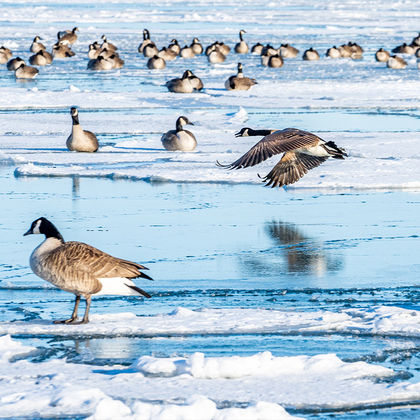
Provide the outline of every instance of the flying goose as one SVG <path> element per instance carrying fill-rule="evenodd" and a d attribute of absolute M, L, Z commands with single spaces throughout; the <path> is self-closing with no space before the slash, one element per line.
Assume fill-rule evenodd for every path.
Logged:
<path fill-rule="evenodd" d="M 53 59 L 52 55 L 46 51 L 41 49 L 36 54 L 32 55 L 29 59 L 30 64 L 40 66 L 50 65 L 52 63 Z"/>
<path fill-rule="evenodd" d="M 169 91 L 177 93 L 191 93 L 195 91 L 199 91 L 203 89 L 203 84 L 200 78 L 194 75 L 190 70 L 186 70 L 183 74 L 181 78 L 177 78 L 169 80 L 165 84 Z"/>
<path fill-rule="evenodd" d="M 394 55 L 391 55 L 387 62 L 387 67 L 393 69 L 403 69 L 407 66 L 407 62 L 402 58 L 398 56 Z"/>
<path fill-rule="evenodd" d="M 79 30 L 76 26 L 70 31 L 64 31 L 58 32 L 57 36 L 58 40 L 61 44 L 67 45 L 75 43 L 77 39 L 76 31 L 80 31 Z"/>
<path fill-rule="evenodd" d="M 305 60 L 310 61 L 319 60 L 320 57 L 318 52 L 311 47 L 305 51 L 302 58 Z"/>
<path fill-rule="evenodd" d="M 240 30 L 239 34 L 240 42 L 235 45 L 235 52 L 240 54 L 244 54 L 248 53 L 249 49 L 248 45 L 247 44 L 243 39 L 243 34 L 247 32 L 244 30 Z"/>
<path fill-rule="evenodd" d="M 184 151 L 186 152 L 194 150 L 196 148 L 197 142 L 195 136 L 189 131 L 183 129 L 183 125 L 189 124 L 194 125 L 193 123 L 189 121 L 187 117 L 181 115 L 176 122 L 176 130 L 171 130 L 162 135 L 161 141 L 165 149 L 171 151 Z"/>
<path fill-rule="evenodd" d="M 347 155 L 343 149 L 337 147 L 333 141 L 326 142 L 314 134 L 301 130 L 293 128 L 288 128 L 281 130 L 255 130 L 248 128 L 242 128 L 236 135 L 236 137 L 250 136 L 265 136 L 246 153 L 236 161 L 227 165 L 223 165 L 217 162 L 218 166 L 229 169 L 237 169 L 244 168 L 256 165 L 277 154 L 284 153 L 280 160 L 266 176 L 262 178 L 266 186 L 277 187 L 294 183 L 304 176 L 309 170 L 318 166 L 324 162 L 330 157 L 338 159 L 343 159 Z"/>
<path fill-rule="evenodd" d="M 237 70 L 237 74 L 229 77 L 226 81 L 225 84 L 225 88 L 228 90 L 249 90 L 253 85 L 257 84 L 256 80 L 246 77 L 244 77 L 243 72 L 243 68 L 241 63 L 238 63 Z"/>
<path fill-rule="evenodd" d="M 388 61 L 390 57 L 390 53 L 382 48 L 380 48 L 377 52 L 376 50 L 375 57 L 376 61 L 381 62 L 386 62 Z"/>
<path fill-rule="evenodd" d="M 38 42 L 42 39 L 39 36 L 35 36 L 32 43 L 30 47 L 30 51 L 36 54 L 38 52 L 41 50 L 46 50 L 46 47 L 40 42 Z"/>
<path fill-rule="evenodd" d="M 194 38 L 192 44 L 190 45 L 193 50 L 193 51 L 195 55 L 199 55 L 203 53 L 203 48 L 201 44 L 198 39 L 199 38 Z"/>
<path fill-rule="evenodd" d="M 7 69 L 10 71 L 15 71 L 22 63 L 25 64 L 25 61 L 19 57 L 17 57 L 8 61 L 7 65 Z"/>
<path fill-rule="evenodd" d="M 166 63 L 164 58 L 158 57 L 160 56 L 155 55 L 155 56 L 150 58 L 147 63 L 147 67 L 150 69 L 163 69 L 166 67 Z"/>
<path fill-rule="evenodd" d="M 340 50 L 335 46 L 328 48 L 327 53 L 326 51 L 326 56 L 332 58 L 340 58 L 341 56 Z"/>
<path fill-rule="evenodd" d="M 15 77 L 18 79 L 31 79 L 35 78 L 38 74 L 39 70 L 34 67 L 28 66 L 23 63 L 25 62 L 22 62 L 15 70 Z"/>
<path fill-rule="evenodd" d="M 83 130 L 79 123 L 78 112 L 77 108 L 72 107 L 70 112 L 72 119 L 72 131 L 69 137 L 67 138 L 66 143 L 67 148 L 71 151 L 84 152 L 96 152 L 99 146 L 97 138 L 91 131 Z"/>
<path fill-rule="evenodd" d="M 148 269 L 140 264 L 114 257 L 90 245 L 77 241 L 66 242 L 55 226 L 47 218 L 42 217 L 32 222 L 31 226 L 24 236 L 32 234 L 45 234 L 45 240 L 35 248 L 30 257 L 30 265 L 32 270 L 36 275 L 63 290 L 76 294 L 75 305 L 71 317 L 65 320 L 55 321 L 53 323 L 76 324 L 84 324 L 89 322 L 89 312 L 92 296 L 99 295 L 142 295 L 150 299 L 149 294 L 135 285 L 132 279 L 139 278 L 153 279 L 141 271 Z M 78 307 L 82 296 L 86 299 L 86 308 L 82 321 L 77 321 Z"/>

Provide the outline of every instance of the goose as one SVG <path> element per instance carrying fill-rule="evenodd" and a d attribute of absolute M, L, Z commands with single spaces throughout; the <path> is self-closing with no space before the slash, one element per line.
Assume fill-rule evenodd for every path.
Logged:
<path fill-rule="evenodd" d="M 15 77 L 18 79 L 31 79 L 35 78 L 38 74 L 39 70 L 34 67 L 28 66 L 23 63 L 25 62 L 22 62 L 15 70 Z"/>
<path fill-rule="evenodd" d="M 352 51 L 351 47 L 349 45 L 343 44 L 338 47 L 338 48 L 340 52 L 341 57 L 343 58 L 347 58 L 351 57 Z"/>
<path fill-rule="evenodd" d="M 112 256 L 88 244 L 75 241 L 65 242 L 62 236 L 52 222 L 43 216 L 33 221 L 29 229 L 24 235 L 37 234 L 45 235 L 44 241 L 34 249 L 30 257 L 30 265 L 33 272 L 42 279 L 65 291 L 75 294 L 75 303 L 71 318 L 64 320 L 55 320 L 55 324 L 85 324 L 89 322 L 89 312 L 92 296 L 103 295 L 135 295 L 150 298 L 149 294 L 135 285 L 132 279 L 137 278 L 153 279 L 141 271 L 148 269 L 140 264 Z M 78 308 L 82 295 L 86 301 L 86 308 L 82 320 L 77 321 Z"/>
<path fill-rule="evenodd" d="M 153 43 L 154 45 L 153 41 L 150 40 L 150 32 L 146 29 L 144 29 L 143 32 L 143 40 L 140 44 L 138 48 L 138 52 L 141 53 L 143 53 L 143 51 L 146 45 Z"/>
<path fill-rule="evenodd" d="M 95 41 L 95 42 L 89 45 L 88 56 L 89 59 L 95 59 L 100 55 L 101 51 L 101 47 L 98 42 Z"/>
<path fill-rule="evenodd" d="M 419 34 L 413 38 L 412 43 L 412 45 L 415 45 L 420 46 L 420 31 Z"/>
<path fill-rule="evenodd" d="M 402 58 L 395 55 L 391 55 L 387 62 L 387 66 L 388 68 L 397 69 L 403 69 L 407 66 L 407 62 Z"/>
<path fill-rule="evenodd" d="M 165 47 L 164 47 L 158 52 L 157 56 L 165 60 L 166 61 L 170 61 L 175 60 L 178 55 L 175 51 L 169 48 Z"/>
<path fill-rule="evenodd" d="M 237 160 L 231 164 L 225 165 L 215 162 L 220 167 L 231 169 L 238 169 L 253 166 L 262 162 L 276 154 L 284 153 L 281 159 L 267 175 L 262 178 L 266 185 L 273 188 L 291 184 L 297 181 L 301 178 L 310 170 L 318 166 L 324 162 L 330 157 L 337 159 L 343 159 L 347 154 L 332 141 L 326 142 L 314 134 L 295 128 L 288 128 L 281 130 L 254 130 L 246 127 L 241 129 L 236 135 L 236 137 L 252 136 L 264 136 L 260 141 L 253 146 L 250 150 Z"/>
<path fill-rule="evenodd" d="M 253 45 L 251 49 L 251 53 L 254 54 L 261 55 L 262 51 L 264 47 L 263 44 L 259 43 Z"/>
<path fill-rule="evenodd" d="M 375 57 L 376 61 L 381 62 L 387 62 L 390 57 L 390 53 L 382 48 L 380 48 L 377 52 L 376 50 Z"/>
<path fill-rule="evenodd" d="M 298 49 L 288 44 L 281 44 L 279 51 L 282 58 L 294 58 L 298 55 L 299 51 Z"/>
<path fill-rule="evenodd" d="M 328 48 L 327 53 L 326 51 L 326 56 L 334 59 L 336 58 L 340 58 L 341 56 L 340 50 L 335 46 Z"/>
<path fill-rule="evenodd" d="M 160 56 L 155 55 L 155 56 L 150 58 L 147 63 L 147 67 L 150 69 L 163 69 L 166 67 L 166 63 L 164 58 L 158 57 Z"/>
<path fill-rule="evenodd" d="M 114 68 L 114 66 L 113 62 L 108 59 L 107 59 L 101 55 L 99 55 L 97 59 L 92 59 L 88 62 L 87 67 L 88 70 L 103 71 L 110 70 Z"/>
<path fill-rule="evenodd" d="M 177 40 L 176 39 L 172 39 L 170 44 L 168 45 L 168 49 L 173 51 L 174 52 L 178 55 L 180 54 L 181 48 Z"/>
<path fill-rule="evenodd" d="M 418 50 L 417 48 L 416 54 L 415 54 L 417 58 L 420 58 L 420 47 Z"/>
<path fill-rule="evenodd" d="M 8 62 L 11 59 L 12 55 L 11 50 L 2 46 L 1 48 L 0 46 L 0 64 L 4 64 Z"/>
<path fill-rule="evenodd" d="M 217 63 L 221 63 L 225 61 L 226 60 L 226 56 L 223 53 L 219 48 L 218 46 L 214 45 L 212 50 L 211 50 L 207 56 L 209 62 L 214 64 Z"/>
<path fill-rule="evenodd" d="M 195 55 L 199 55 L 203 53 L 203 48 L 201 44 L 198 39 L 199 38 L 194 38 L 193 41 L 190 46 L 191 46 Z"/>
<path fill-rule="evenodd" d="M 112 65 L 112 68 L 117 69 L 119 69 L 123 67 L 125 63 L 125 61 L 119 57 L 118 53 L 115 52 L 110 56 L 107 59 L 107 61 L 110 61 Z"/>
<path fill-rule="evenodd" d="M 267 57 L 267 62 L 265 65 L 272 68 L 279 68 L 283 66 L 284 62 L 281 56 L 277 54 L 278 55 L 262 56 L 263 57 Z"/>
<path fill-rule="evenodd" d="M 247 32 L 244 30 L 240 30 L 239 34 L 240 42 L 235 45 L 235 52 L 239 54 L 244 54 L 248 53 L 249 49 L 248 45 L 247 44 L 243 39 L 243 34 Z"/>
<path fill-rule="evenodd" d="M 7 65 L 7 69 L 10 71 L 15 71 L 22 63 L 25 64 L 25 61 L 19 57 L 17 57 L 8 61 Z"/>
<path fill-rule="evenodd" d="M 66 143 L 67 148 L 71 151 L 84 152 L 96 152 L 99 146 L 97 138 L 91 131 L 83 130 L 79 123 L 78 112 L 77 108 L 73 107 L 69 110 L 72 118 L 72 131 L 69 137 L 67 138 Z"/>
<path fill-rule="evenodd" d="M 197 142 L 195 137 L 190 131 L 182 129 L 185 124 L 194 125 L 193 123 L 189 121 L 187 117 L 181 115 L 176 122 L 176 130 L 171 130 L 162 135 L 161 141 L 165 149 L 171 151 L 183 151 L 187 152 L 195 149 L 197 145 Z"/>
<path fill-rule="evenodd" d="M 411 46 L 406 44 L 407 43 L 403 43 L 403 44 L 394 48 L 391 52 L 394 53 L 407 54 L 411 55 L 415 54 L 416 50 L 416 49 Z"/>
<path fill-rule="evenodd" d="M 57 42 L 57 43 L 53 45 L 52 52 L 54 59 L 68 58 L 74 56 L 75 54 L 70 48 L 68 45 L 63 44 L 59 42 Z"/>
<path fill-rule="evenodd" d="M 40 66 L 50 65 L 52 63 L 53 59 L 52 55 L 46 51 L 45 50 L 41 50 L 36 53 L 37 54 L 32 55 L 29 59 L 30 64 Z"/>
<path fill-rule="evenodd" d="M 241 63 L 238 63 L 237 70 L 237 74 L 229 77 L 225 82 L 225 86 L 227 90 L 248 90 L 254 85 L 258 83 L 253 79 L 246 77 L 244 77 L 243 72 L 243 67 Z"/>
<path fill-rule="evenodd" d="M 158 54 L 159 50 L 158 49 L 154 43 L 150 43 L 146 45 L 143 50 L 143 56 L 149 58 L 153 57 L 153 56 Z"/>
<path fill-rule="evenodd" d="M 194 58 L 195 56 L 195 54 L 192 47 L 190 46 L 185 45 L 182 49 L 181 47 L 180 56 L 183 58 Z"/>
<path fill-rule="evenodd" d="M 347 44 L 351 51 L 350 58 L 355 59 L 362 59 L 363 57 L 363 52 L 364 52 L 363 48 L 356 43 L 352 42 L 348 42 L 348 44 Z"/>
<path fill-rule="evenodd" d="M 191 93 L 195 91 L 199 91 L 203 89 L 203 84 L 200 78 L 194 75 L 190 70 L 186 70 L 183 74 L 181 78 L 177 78 L 167 81 L 165 84 L 169 91 L 177 93 Z"/>
<path fill-rule="evenodd" d="M 41 50 L 46 50 L 46 47 L 40 42 L 38 42 L 42 39 L 39 36 L 35 36 L 32 43 L 30 47 L 30 51 L 36 54 L 38 52 Z"/>
<path fill-rule="evenodd" d="M 303 60 L 311 61 L 318 60 L 319 60 L 320 57 L 318 52 L 311 47 L 304 52 L 303 56 Z"/>
<path fill-rule="evenodd" d="M 106 48 L 111 51 L 115 51 L 119 49 L 113 44 L 107 41 L 107 39 L 106 35 L 102 35 L 101 38 L 103 41 L 102 45 L 101 43 L 101 47 L 102 49 Z"/>
<path fill-rule="evenodd" d="M 58 41 L 62 44 L 67 45 L 75 43 L 77 39 L 76 31 L 80 31 L 79 30 L 76 26 L 70 31 L 63 31 L 58 33 L 57 35 Z"/>

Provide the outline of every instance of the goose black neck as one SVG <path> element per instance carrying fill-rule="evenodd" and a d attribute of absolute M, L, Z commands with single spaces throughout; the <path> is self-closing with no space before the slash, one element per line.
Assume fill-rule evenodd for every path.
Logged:
<path fill-rule="evenodd" d="M 250 136 L 264 136 L 269 135 L 272 131 L 273 130 L 265 129 L 260 129 L 256 130 L 252 129 L 249 129 L 248 132 Z"/>
<path fill-rule="evenodd" d="M 79 125 L 79 120 L 78 115 L 72 115 L 72 119 L 73 125 Z"/>
<path fill-rule="evenodd" d="M 240 41 L 243 41 L 243 36 L 241 31 L 239 34 Z"/>
<path fill-rule="evenodd" d="M 183 131 L 183 125 L 180 119 L 179 118 L 176 122 L 176 130 L 177 132 L 182 131 Z"/>
<path fill-rule="evenodd" d="M 42 233 L 45 234 L 46 238 L 55 238 L 63 242 L 64 242 L 64 240 L 62 236 L 59 232 L 57 228 L 49 221 L 45 218 L 43 221 L 42 229 Z"/>

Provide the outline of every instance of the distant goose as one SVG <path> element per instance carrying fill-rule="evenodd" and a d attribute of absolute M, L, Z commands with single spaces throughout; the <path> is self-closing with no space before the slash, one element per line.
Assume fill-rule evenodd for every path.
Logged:
<path fill-rule="evenodd" d="M 240 42 L 235 45 L 235 52 L 241 54 L 245 54 L 249 52 L 249 48 L 247 44 L 243 39 L 243 34 L 247 33 L 246 32 L 245 30 L 240 30 L 239 34 Z"/>
<path fill-rule="evenodd" d="M 398 56 L 394 55 L 390 56 L 390 57 L 387 62 L 387 66 L 388 68 L 397 69 L 403 69 L 407 66 L 407 62 L 402 58 Z"/>
<path fill-rule="evenodd" d="M 277 54 L 275 55 L 270 55 L 266 56 L 266 55 L 261 56 L 262 64 L 269 67 L 274 68 L 279 68 L 283 66 L 284 62 L 281 56 Z"/>
<path fill-rule="evenodd" d="M 11 50 L 3 46 L 1 47 L 0 48 L 0 64 L 4 64 L 8 62 L 11 59 L 12 55 L 12 54 Z"/>
<path fill-rule="evenodd" d="M 287 44 L 281 44 L 279 51 L 282 58 L 293 58 L 298 56 L 299 50 L 291 45 Z"/>
<path fill-rule="evenodd" d="M 341 56 L 340 50 L 335 46 L 328 48 L 327 53 L 326 51 L 326 56 L 332 58 L 340 58 Z"/>
<path fill-rule="evenodd" d="M 66 242 L 55 226 L 47 218 L 42 217 L 32 222 L 31 227 L 24 235 L 37 234 L 45 234 L 45 240 L 35 248 L 30 257 L 30 265 L 33 272 L 38 276 L 65 291 L 75 294 L 75 305 L 71 317 L 65 320 L 55 321 L 53 323 L 76 324 L 84 324 L 89 322 L 89 312 L 92 296 L 99 295 L 142 295 L 150 299 L 149 294 L 135 285 L 132 279 L 141 278 L 152 279 L 141 271 L 148 269 L 140 264 L 114 257 L 90 245 L 77 241 Z M 86 299 L 86 307 L 83 319 L 77 322 L 78 307 L 82 296 Z"/>
<path fill-rule="evenodd" d="M 40 42 L 38 42 L 42 39 L 39 36 L 35 36 L 32 43 L 30 47 L 30 51 L 36 54 L 38 52 L 41 50 L 46 50 L 46 47 Z"/>
<path fill-rule="evenodd" d="M 387 62 L 390 57 L 390 53 L 382 48 L 381 48 L 375 53 L 375 57 L 376 61 L 381 62 Z"/>
<path fill-rule="evenodd" d="M 7 69 L 10 71 L 15 71 L 22 63 L 25 64 L 25 61 L 19 57 L 18 57 L 11 59 L 7 64 Z"/>
<path fill-rule="evenodd" d="M 206 48 L 205 53 L 207 56 L 213 51 L 216 49 L 222 53 L 225 57 L 229 54 L 230 50 L 230 47 L 222 42 L 217 41 L 213 43 Z"/>
<path fill-rule="evenodd" d="M 319 60 L 320 57 L 318 52 L 311 47 L 304 52 L 303 56 L 303 60 L 311 61 L 318 60 Z"/>
<path fill-rule="evenodd" d="M 101 38 L 103 41 L 102 45 L 101 43 L 101 48 L 103 49 L 105 48 L 109 50 L 114 51 L 118 50 L 118 48 L 113 44 L 107 41 L 107 37 L 104 35 L 103 34 Z"/>
<path fill-rule="evenodd" d="M 146 45 L 143 50 L 143 56 L 149 58 L 155 56 L 153 55 L 157 55 L 159 51 L 157 47 L 154 43 L 150 43 Z"/>
<path fill-rule="evenodd" d="M 200 42 L 199 42 L 198 38 L 194 38 L 192 44 L 191 43 L 191 48 L 192 48 L 195 55 L 199 55 L 203 53 L 203 48 Z"/>
<path fill-rule="evenodd" d="M 49 65 L 52 63 L 53 59 L 52 55 L 46 51 L 44 50 L 39 50 L 36 54 L 32 55 L 29 59 L 30 64 L 38 66 L 42 66 Z"/>
<path fill-rule="evenodd" d="M 406 44 L 407 43 L 403 43 L 403 44 L 392 49 L 392 53 L 396 53 L 412 55 L 415 54 L 416 50 L 416 49 L 411 46 Z"/>
<path fill-rule="evenodd" d="M 413 38 L 412 43 L 413 44 L 419 46 L 420 46 L 420 31 L 419 34 Z"/>
<path fill-rule="evenodd" d="M 91 70 L 100 71 L 104 71 L 111 70 L 114 68 L 114 64 L 111 60 L 106 58 L 101 55 L 99 55 L 97 59 L 90 59 L 87 65 L 87 69 Z"/>
<path fill-rule="evenodd" d="M 352 49 L 349 45 L 343 44 L 338 47 L 338 48 L 340 52 L 341 57 L 343 58 L 347 58 L 351 57 L 352 53 L 353 53 Z"/>
<path fill-rule="evenodd" d="M 177 93 L 191 93 L 195 91 L 199 91 L 203 89 L 203 84 L 200 78 L 194 75 L 190 70 L 186 70 L 183 74 L 181 78 L 177 78 L 170 80 L 165 84 L 169 91 Z"/>
<path fill-rule="evenodd" d="M 268 55 L 266 56 L 274 55 L 278 55 L 279 53 L 279 49 L 274 48 L 272 45 L 268 44 L 264 46 L 262 50 L 261 55 Z"/>
<path fill-rule="evenodd" d="M 229 169 L 237 169 L 249 167 L 256 165 L 277 154 L 284 153 L 281 159 L 267 175 L 262 178 L 266 186 L 277 187 L 294 183 L 304 176 L 309 170 L 318 166 L 324 162 L 330 157 L 338 159 L 343 159 L 347 155 L 343 149 L 337 147 L 333 141 L 326 142 L 314 134 L 301 130 L 293 128 L 288 128 L 281 130 L 255 130 L 248 128 L 243 128 L 236 135 L 237 137 L 246 136 L 265 136 L 245 154 L 233 163 L 226 165 L 221 165 L 218 161 L 216 165 Z"/>
<path fill-rule="evenodd" d="M 192 47 L 190 46 L 185 45 L 181 50 L 179 54 L 182 58 L 194 58 L 195 56 L 195 54 Z"/>
<path fill-rule="evenodd" d="M 106 59 L 111 62 L 113 70 L 114 69 L 119 69 L 123 67 L 125 63 L 125 61 L 119 57 L 118 53 L 115 52 Z"/>
<path fill-rule="evenodd" d="M 75 54 L 70 48 L 68 45 L 62 44 L 58 41 L 57 43 L 53 45 L 52 52 L 52 54 L 55 59 L 68 58 L 69 58 L 75 55 Z"/>
<path fill-rule="evenodd" d="M 251 53 L 254 54 L 261 55 L 262 51 L 264 47 L 263 44 L 259 43 L 253 45 L 251 49 Z"/>
<path fill-rule="evenodd" d="M 147 67 L 150 69 L 163 69 L 166 67 L 166 63 L 164 58 L 158 57 L 160 56 L 155 55 L 155 56 L 150 58 L 147 63 Z"/>
<path fill-rule="evenodd" d="M 170 44 L 169 44 L 167 48 L 172 51 L 178 55 L 180 53 L 181 49 L 181 48 L 177 40 L 178 39 L 172 39 Z"/>
<path fill-rule="evenodd" d="M 150 38 L 150 32 L 146 29 L 144 29 L 143 32 L 143 40 L 140 44 L 138 48 L 138 52 L 141 53 L 143 53 L 143 51 L 146 45 L 153 44 L 154 44 L 152 40 Z"/>
<path fill-rule="evenodd" d="M 194 150 L 196 148 L 197 142 L 195 137 L 190 131 L 182 129 L 185 124 L 195 125 L 189 121 L 187 117 L 181 115 L 176 122 L 176 130 L 171 130 L 167 132 L 162 136 L 161 140 L 163 145 L 166 150 L 173 151 L 184 151 L 186 152 Z"/>
<path fill-rule="evenodd" d="M 67 45 L 75 43 L 77 39 L 76 31 L 80 31 L 79 30 L 76 26 L 70 31 L 63 31 L 58 33 L 57 35 L 58 41 L 62 44 Z"/>
<path fill-rule="evenodd" d="M 31 79 L 35 78 L 38 74 L 39 70 L 34 67 L 28 66 L 23 63 L 25 62 L 23 62 L 16 68 L 15 73 L 15 77 L 18 79 Z"/>
<path fill-rule="evenodd" d="M 238 63 L 237 72 L 237 74 L 229 77 L 225 82 L 225 86 L 227 90 L 249 90 L 253 85 L 257 84 L 256 80 L 246 77 L 244 77 L 243 72 L 243 68 L 241 63 Z"/>
<path fill-rule="evenodd" d="M 101 51 L 101 47 L 99 43 L 95 41 L 95 42 L 89 45 L 88 56 L 89 59 L 95 59 L 100 55 Z"/>
<path fill-rule="evenodd" d="M 209 62 L 215 64 L 224 62 L 226 59 L 226 55 L 224 54 L 223 53 L 218 46 L 214 45 L 210 51 L 208 52 L 207 57 Z"/>
<path fill-rule="evenodd" d="M 72 119 L 72 131 L 70 135 L 67 139 L 66 144 L 67 148 L 71 151 L 84 152 L 96 152 L 99 146 L 97 138 L 91 131 L 83 130 L 79 123 L 78 110 L 73 106 L 70 111 Z"/>
<path fill-rule="evenodd" d="M 164 47 L 158 52 L 157 56 L 165 60 L 166 61 L 171 61 L 176 59 L 178 55 L 179 54 L 172 49 L 165 47 Z"/>

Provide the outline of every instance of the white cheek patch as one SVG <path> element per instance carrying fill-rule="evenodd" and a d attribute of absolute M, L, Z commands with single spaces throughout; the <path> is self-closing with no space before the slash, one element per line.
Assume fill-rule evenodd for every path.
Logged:
<path fill-rule="evenodd" d="M 41 220 L 38 220 L 32 231 L 33 234 L 40 234 L 41 232 L 40 233 L 40 228 Z"/>

